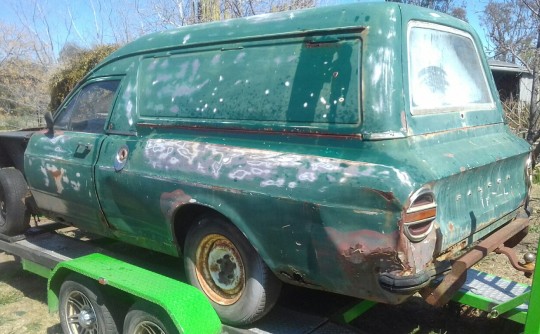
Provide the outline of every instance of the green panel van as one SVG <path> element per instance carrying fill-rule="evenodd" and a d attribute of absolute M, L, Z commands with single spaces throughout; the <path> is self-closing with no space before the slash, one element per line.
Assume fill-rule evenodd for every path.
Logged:
<path fill-rule="evenodd" d="M 147 35 L 116 51 L 86 76 L 49 121 L 49 129 L 32 131 L 24 152 L 24 166 L 6 158 L 2 167 L 14 166 L 21 171 L 35 205 L 27 208 L 88 231 L 182 258 L 188 281 L 203 291 L 227 324 L 246 324 L 261 318 L 276 302 L 282 282 L 395 305 L 430 285 L 452 268 L 452 261 L 483 239 L 505 241 L 496 231 L 509 224 L 517 224 L 520 231 L 526 229 L 529 219 L 521 214 L 526 208 L 530 179 L 529 144 L 512 134 L 504 121 L 501 105 L 478 36 L 467 23 L 434 11 L 393 3 L 344 5 L 264 15 L 193 26 Z M 4 232 L 19 231 L 27 214 L 17 221 L 4 215 Z"/>

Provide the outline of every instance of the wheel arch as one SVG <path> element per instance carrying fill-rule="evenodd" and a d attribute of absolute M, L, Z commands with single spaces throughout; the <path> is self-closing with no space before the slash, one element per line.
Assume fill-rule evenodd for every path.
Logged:
<path fill-rule="evenodd" d="M 48 282 L 48 286 L 47 293 L 49 312 L 56 312 L 59 310 L 60 290 L 63 283 L 70 276 L 80 277 L 84 283 L 84 280 L 91 281 L 95 283 L 93 287 L 99 290 L 102 295 L 109 295 L 114 294 L 114 304 L 117 315 L 123 313 L 133 302 L 134 297 L 130 295 L 125 291 L 116 287 L 108 285 L 103 285 L 96 281 L 90 276 L 84 274 L 76 270 L 61 267 L 51 276 Z"/>
<path fill-rule="evenodd" d="M 201 204 L 186 204 L 178 207 L 173 216 L 173 232 L 176 239 L 176 243 L 178 248 L 179 254 L 183 254 L 183 249 L 188 231 L 198 220 L 202 216 L 208 214 L 215 214 L 221 216 L 242 233 L 246 239 L 254 248 L 259 254 L 265 263 L 272 269 L 273 267 L 273 263 L 269 257 L 263 245 L 255 235 L 249 225 L 246 219 L 235 210 L 222 204 L 219 210 L 213 207 Z"/>

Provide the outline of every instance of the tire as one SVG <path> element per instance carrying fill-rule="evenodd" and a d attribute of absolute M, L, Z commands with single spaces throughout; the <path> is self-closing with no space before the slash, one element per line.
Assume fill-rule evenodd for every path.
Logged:
<path fill-rule="evenodd" d="M 232 325 L 244 325 L 249 324 L 261 318 L 270 311 L 279 296 L 281 283 L 273 274 L 256 251 L 237 228 L 221 216 L 213 214 L 202 216 L 191 228 L 187 234 L 184 249 L 184 262 L 187 278 L 191 284 L 204 292 L 223 322 Z"/>
<path fill-rule="evenodd" d="M 179 334 L 179 332 L 174 325 L 168 314 L 159 307 L 149 303 L 143 302 L 137 302 L 131 307 L 126 316 L 124 321 L 123 334 Z"/>
<path fill-rule="evenodd" d="M 25 198 L 28 191 L 28 187 L 22 174 L 19 170 L 12 168 L 4 168 L 0 170 L 0 233 L 5 235 L 12 236 L 24 233 L 29 227 L 30 215 L 25 203 Z"/>
<path fill-rule="evenodd" d="M 59 301 L 59 311 L 61 324 L 64 334 L 118 334 L 118 329 L 113 317 L 106 304 L 102 294 L 95 282 L 83 276 L 72 274 L 67 277 L 60 288 Z"/>

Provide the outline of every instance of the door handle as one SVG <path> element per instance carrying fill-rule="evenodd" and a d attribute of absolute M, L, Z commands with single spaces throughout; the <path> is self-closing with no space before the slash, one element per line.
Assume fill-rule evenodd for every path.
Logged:
<path fill-rule="evenodd" d="M 93 147 L 93 145 L 89 143 L 84 144 L 86 143 L 79 142 L 76 149 L 76 153 L 81 154 L 91 151 Z"/>

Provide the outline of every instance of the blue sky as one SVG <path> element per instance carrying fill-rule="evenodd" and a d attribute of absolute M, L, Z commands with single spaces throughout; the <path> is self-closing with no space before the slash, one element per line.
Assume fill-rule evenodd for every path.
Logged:
<path fill-rule="evenodd" d="M 0 0 L 0 21 L 6 23 L 18 23 L 22 17 L 21 13 L 25 12 L 30 20 L 34 2 L 38 4 L 40 9 L 46 14 L 52 37 L 56 55 L 66 41 L 69 40 L 84 47 L 89 47 L 96 43 L 98 29 L 109 29 L 109 14 L 112 6 L 120 7 L 123 12 L 134 11 L 136 2 L 143 5 L 149 1 L 142 0 L 43 0 Z M 479 0 L 475 1 L 467 0 L 467 15 L 469 22 L 476 30 L 485 46 L 487 42 L 484 30 L 480 23 L 480 15 L 489 0 Z M 114 31 L 104 30 L 101 35 L 105 43 L 110 43 L 114 35 Z M 320 0 L 325 3 L 334 3 L 355 2 L 359 0 Z M 104 21 L 94 21 L 93 11 L 101 11 Z M 46 30 L 43 25 L 38 25 L 40 34 L 44 34 Z M 454 0 L 458 5 L 461 0 Z M 130 22 L 136 26 L 137 22 Z M 68 21 L 75 23 L 70 25 Z M 102 7 L 98 8 L 99 3 Z"/>
<path fill-rule="evenodd" d="M 480 23 L 480 18 L 482 14 L 484 8 L 489 1 L 487 0 L 478 0 L 474 1 L 468 0 L 467 3 L 467 17 L 469 22 L 477 32 L 482 40 L 484 47 L 486 47 L 487 43 L 487 37 L 484 29 Z"/>

